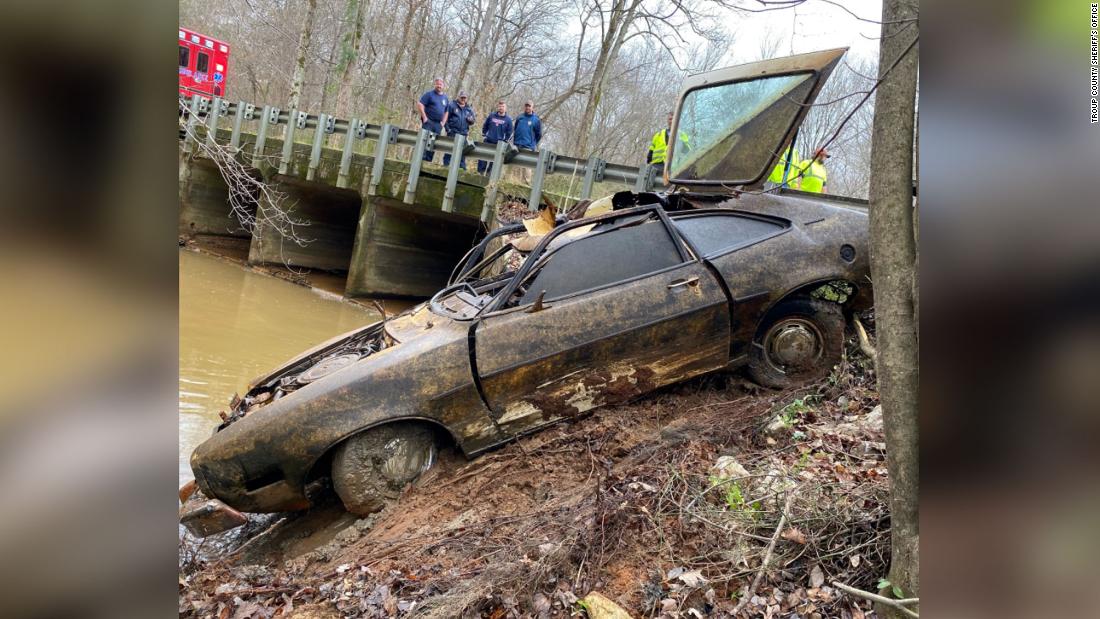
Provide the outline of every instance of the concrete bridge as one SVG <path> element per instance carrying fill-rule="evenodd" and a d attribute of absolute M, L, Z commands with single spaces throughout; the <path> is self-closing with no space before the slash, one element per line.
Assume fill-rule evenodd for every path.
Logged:
<path fill-rule="evenodd" d="M 628 166 L 592 158 L 584 160 L 558 155 L 548 150 L 521 152 L 505 164 L 506 144 L 474 144 L 471 151 L 463 136 L 437 136 L 425 130 L 409 131 L 390 124 L 374 125 L 355 119 L 339 119 L 334 116 L 195 96 L 189 102 L 181 101 L 180 194 L 180 235 L 229 237 L 247 241 L 249 263 L 283 265 L 346 274 L 345 296 L 426 297 L 441 289 L 455 263 L 482 234 L 502 200 L 525 200 L 531 209 L 546 199 L 563 208 L 619 185 L 644 192 L 658 183 L 648 165 Z M 447 167 L 421 161 L 426 149 L 456 155 L 466 149 L 467 167 L 474 168 L 478 159 L 494 162 L 489 177 L 460 170 L 457 155 Z M 530 181 L 525 184 L 505 181 L 507 168 L 530 169 Z M 255 223 L 242 226 L 241 216 Z"/>

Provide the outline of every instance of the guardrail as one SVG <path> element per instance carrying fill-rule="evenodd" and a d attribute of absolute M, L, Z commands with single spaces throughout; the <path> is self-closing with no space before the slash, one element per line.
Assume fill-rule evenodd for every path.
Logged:
<path fill-rule="evenodd" d="M 219 98 L 210 99 L 193 94 L 188 111 L 184 150 L 192 153 L 192 145 L 187 136 L 198 139 L 193 129 L 201 121 L 205 125 L 207 145 L 217 145 L 218 124 L 221 118 L 233 118 L 229 146 L 238 151 L 245 122 L 258 122 L 252 156 L 252 166 L 259 167 L 263 157 L 265 143 L 275 125 L 284 125 L 282 158 L 279 164 L 279 172 L 285 175 L 293 150 L 295 131 L 315 129 L 306 179 L 313 180 L 320 163 L 320 157 L 326 135 L 344 135 L 336 187 L 347 188 L 355 140 L 373 140 L 377 141 L 367 194 L 375 196 L 381 179 L 386 155 L 391 145 L 413 146 L 403 203 L 414 204 L 421 170 L 423 152 L 429 149 L 449 152 L 451 156 L 442 204 L 443 212 L 452 212 L 460 162 L 467 144 L 465 136 L 439 136 L 425 129 L 415 131 L 403 129 L 393 124 L 374 125 L 358 119 L 340 119 L 325 113 L 315 115 L 299 110 L 285 110 L 272 106 L 259 106 L 244 101 L 232 102 Z M 557 154 L 547 149 L 536 151 L 522 150 L 506 163 L 504 159 L 508 144 L 502 141 L 492 145 L 477 142 L 465 157 L 493 161 L 486 189 L 481 219 L 487 222 L 497 198 L 497 188 L 505 164 L 533 170 L 528 204 L 533 210 L 539 204 L 546 177 L 555 174 L 582 176 L 580 199 L 590 199 L 595 182 L 610 181 L 632 186 L 636 192 L 662 187 L 650 165 L 631 166 L 609 162 L 596 157 L 581 159 Z"/>

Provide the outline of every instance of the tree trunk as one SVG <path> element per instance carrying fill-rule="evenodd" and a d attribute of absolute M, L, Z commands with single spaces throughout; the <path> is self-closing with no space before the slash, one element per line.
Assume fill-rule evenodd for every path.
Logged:
<path fill-rule="evenodd" d="M 396 115 L 391 103 L 392 96 L 397 76 L 401 68 L 401 60 L 405 57 L 409 33 L 412 23 L 415 18 L 416 2 L 409 0 L 408 9 L 405 19 L 399 45 L 395 50 L 393 66 L 386 71 L 387 76 L 380 100 L 380 104 L 382 108 L 382 117 L 384 122 L 392 121 Z"/>
<path fill-rule="evenodd" d="M 487 37 L 488 32 L 496 17 L 496 12 L 498 4 L 498 0 L 489 0 L 488 5 L 482 19 L 481 23 L 469 48 L 468 54 L 461 64 L 457 78 L 455 79 L 454 90 L 455 93 L 462 89 L 470 66 L 476 64 L 476 60 L 481 51 L 482 44 Z"/>
<path fill-rule="evenodd" d="M 428 24 L 428 17 L 430 13 L 430 7 L 420 5 L 417 10 L 423 9 L 420 13 L 416 37 L 413 47 L 413 53 L 408 70 L 404 73 L 408 81 L 402 101 L 398 106 L 398 109 L 404 109 L 409 128 L 420 128 L 419 115 L 415 108 L 415 101 L 419 98 L 420 92 L 417 88 L 418 84 L 422 84 L 417 78 L 421 71 L 425 35 Z"/>
<path fill-rule="evenodd" d="M 613 65 L 630 28 L 635 19 L 640 0 L 633 0 L 628 8 L 623 0 L 616 0 L 612 7 L 607 29 L 603 37 L 599 54 L 591 81 L 574 152 L 575 156 L 583 158 L 588 156 L 588 143 L 591 137 L 596 114 L 603 92 L 608 72 Z"/>
<path fill-rule="evenodd" d="M 351 98 L 363 35 L 365 17 L 369 7 L 369 0 L 347 0 L 345 15 L 346 19 L 351 20 L 351 25 L 342 38 L 340 46 L 339 61 L 336 68 L 338 88 L 336 102 L 336 115 L 341 118 L 349 118 L 351 111 Z"/>
<path fill-rule="evenodd" d="M 325 112 L 329 111 L 330 85 L 334 72 L 325 70 L 325 78 L 322 84 L 319 110 Z M 330 53 L 327 59 L 327 66 L 331 67 L 335 65 L 338 46 L 334 45 L 330 48 Z"/>
<path fill-rule="evenodd" d="M 291 91 L 288 100 L 287 107 L 292 110 L 297 109 L 304 85 L 306 64 L 312 33 L 316 8 L 316 0 L 307 0 L 307 10 L 297 46 L 295 65 L 292 81 Z"/>
<path fill-rule="evenodd" d="M 878 379 L 884 420 L 888 467 L 891 483 L 891 553 L 890 582 L 901 588 L 906 597 L 919 597 L 918 448 L 918 387 L 919 377 L 914 285 L 917 250 L 915 242 L 915 215 L 912 191 L 915 97 L 918 60 L 917 46 L 909 48 L 917 29 L 895 21 L 917 18 L 916 0 L 885 0 L 879 65 L 880 79 L 887 70 L 889 74 L 878 88 L 873 126 L 870 206 L 871 263 L 878 341 Z M 898 612 L 886 607 L 878 608 L 881 617 L 900 616 Z M 891 68 L 904 52 L 905 56 Z"/>

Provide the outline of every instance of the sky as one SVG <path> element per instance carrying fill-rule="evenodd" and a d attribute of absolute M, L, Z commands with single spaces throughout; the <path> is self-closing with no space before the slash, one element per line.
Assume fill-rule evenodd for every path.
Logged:
<path fill-rule="evenodd" d="M 808 0 L 801 5 L 788 9 L 730 16 L 733 23 L 734 43 L 730 51 L 720 64 L 726 66 L 759 59 L 761 43 L 768 37 L 782 41 L 776 56 L 782 56 L 838 47 L 850 47 L 849 55 L 877 58 L 880 24 L 861 21 L 841 8 L 819 0 Z M 881 18 L 882 0 L 836 0 L 857 16 L 877 21 Z M 764 6 L 746 1 L 744 5 L 751 8 Z"/>

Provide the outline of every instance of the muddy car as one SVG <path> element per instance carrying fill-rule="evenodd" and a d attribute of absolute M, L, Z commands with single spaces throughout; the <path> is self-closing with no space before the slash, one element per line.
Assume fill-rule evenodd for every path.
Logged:
<path fill-rule="evenodd" d="M 290 511 L 309 507 L 312 482 L 328 479 L 348 510 L 361 515 L 375 511 L 433 463 L 438 446 L 449 443 L 471 457 L 544 427 L 703 373 L 745 366 L 756 381 L 775 388 L 823 378 L 841 357 L 846 313 L 868 307 L 870 300 L 867 212 L 850 201 L 794 192 L 781 195 L 757 191 L 844 50 L 835 50 L 740 66 L 688 79 L 678 106 L 675 134 L 687 133 L 689 148 L 673 145 L 666 176 L 679 190 L 665 194 L 618 193 L 602 213 L 554 219 L 542 235 L 523 234 L 522 224 L 490 234 L 458 264 L 449 284 L 428 301 L 402 314 L 332 339 L 252 383 L 211 438 L 197 447 L 190 460 L 199 492 L 184 506 L 181 519 L 196 534 L 210 534 L 244 521 L 240 512 Z"/>

